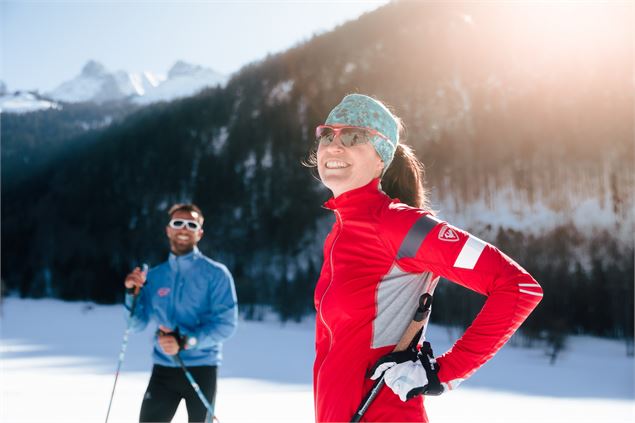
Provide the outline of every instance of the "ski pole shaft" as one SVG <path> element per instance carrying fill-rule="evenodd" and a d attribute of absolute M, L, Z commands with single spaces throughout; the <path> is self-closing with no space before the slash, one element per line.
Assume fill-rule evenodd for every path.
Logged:
<path fill-rule="evenodd" d="M 202 403 L 203 403 L 207 410 L 206 422 L 211 423 L 214 416 L 214 411 L 213 407 L 209 402 L 202 391 L 198 384 L 195 380 L 191 374 L 187 369 L 182 359 L 178 353 L 174 357 L 175 361 L 179 364 L 183 371 L 186 377 L 198 396 Z"/>
<path fill-rule="evenodd" d="M 127 347 L 129 334 L 131 326 L 132 319 L 137 305 L 140 288 L 137 286 L 134 291 L 132 303 L 130 312 L 127 319 L 126 328 L 124 334 L 121 348 L 118 360 L 118 363 L 115 375 L 115 378 L 112 390 L 105 421 L 107 423 L 111 409 L 112 404 L 120 370 L 124 360 L 125 354 Z M 148 269 L 148 265 L 143 263 L 142 270 L 143 273 L 147 273 Z"/>
<path fill-rule="evenodd" d="M 404 351 L 409 347 L 416 347 L 430 312 L 432 300 L 432 295 L 426 293 L 421 296 L 419 300 L 419 305 L 412 320 L 393 351 L 394 352 Z M 349 422 L 359 422 L 379 393 L 385 384 L 384 373 L 376 381 L 361 403 L 357 410 Z"/>
<path fill-rule="evenodd" d="M 362 417 L 366 412 L 368 408 L 372 403 L 382 388 L 385 384 L 383 373 L 380 378 L 376 380 L 373 386 L 364 399 L 356 412 L 353 416 L 350 421 L 353 422 L 360 422 Z"/>

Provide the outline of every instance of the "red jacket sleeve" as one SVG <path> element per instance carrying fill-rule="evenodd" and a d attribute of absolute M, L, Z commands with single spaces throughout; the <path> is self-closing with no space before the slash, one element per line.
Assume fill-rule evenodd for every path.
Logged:
<path fill-rule="evenodd" d="M 440 366 L 439 377 L 451 389 L 468 377 L 495 354 L 513 334 L 542 299 L 542 290 L 539 284 L 522 268 L 510 258 L 493 246 L 464 231 L 428 215 L 420 213 L 402 240 L 397 256 L 399 266 L 406 271 L 415 273 L 429 271 L 472 290 L 487 296 L 484 306 L 471 325 L 449 351 L 437 359 Z"/>

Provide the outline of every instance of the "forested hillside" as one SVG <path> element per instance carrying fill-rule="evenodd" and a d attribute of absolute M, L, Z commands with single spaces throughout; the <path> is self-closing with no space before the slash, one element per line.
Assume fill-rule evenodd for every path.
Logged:
<path fill-rule="evenodd" d="M 464 3 L 395 2 L 290 49 L 242 68 L 227 84 L 188 99 L 146 107 L 104 129 L 53 137 L 75 147 L 36 168 L 24 168 L 21 155 L 4 152 L 32 129 L 34 148 L 49 148 L 49 141 L 40 129 L 23 123 L 53 111 L 2 119 L 2 278 L 8 288 L 24 296 L 45 296 L 113 302 L 122 300 L 122 278 L 132 266 L 144 261 L 157 265 L 168 255 L 164 231 L 167 208 L 176 201 L 193 201 L 203 208 L 206 219 L 201 250 L 228 265 L 235 276 L 241 308 L 254 316 L 258 305 L 273 305 L 284 318 L 297 318 L 312 311 L 312 292 L 322 261 L 321 243 L 334 218 L 320 206 L 330 195 L 301 163 L 312 145 L 314 128 L 346 93 L 359 92 L 382 98 L 406 122 L 407 138 L 426 166 L 426 183 L 439 216 L 496 245 L 533 273 L 545 289 L 545 299 L 525 327 L 526 333 L 541 337 L 544 331 L 586 333 L 627 338 L 633 336 L 633 153 L 632 6 L 621 2 L 597 11 L 591 4 L 576 5 L 583 13 L 560 27 L 546 4 L 536 6 L 531 15 L 519 5 Z M 460 325 L 469 323 L 483 300 L 456 286 L 443 283 L 438 290 L 434 321 Z M 5 169 L 23 169 L 23 174 L 5 174 Z"/>

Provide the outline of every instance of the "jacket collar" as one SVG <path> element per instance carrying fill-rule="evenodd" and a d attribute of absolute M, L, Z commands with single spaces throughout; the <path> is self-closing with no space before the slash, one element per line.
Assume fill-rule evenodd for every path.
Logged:
<path fill-rule="evenodd" d="M 369 184 L 346 192 L 336 198 L 332 198 L 323 204 L 325 208 L 338 212 L 342 218 L 367 213 L 372 209 L 390 199 L 379 187 L 380 178 L 375 178 Z"/>
<path fill-rule="evenodd" d="M 171 270 L 183 270 L 189 268 L 192 264 L 201 254 L 201 253 L 197 246 L 194 246 L 193 250 L 189 253 L 181 256 L 178 256 L 171 252 L 170 251 L 169 258 L 169 262 Z"/>

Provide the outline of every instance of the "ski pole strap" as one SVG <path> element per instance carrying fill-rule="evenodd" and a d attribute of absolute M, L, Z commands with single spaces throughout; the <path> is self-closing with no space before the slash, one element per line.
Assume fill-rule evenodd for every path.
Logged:
<path fill-rule="evenodd" d="M 433 297 L 430 293 L 426 293 L 421 295 L 419 301 L 419 305 L 412 320 L 419 322 L 424 321 L 429 315 Z"/>
<path fill-rule="evenodd" d="M 409 346 L 410 350 L 416 350 L 418 342 L 421 338 L 430 314 L 433 297 L 430 293 L 424 293 L 420 298 L 419 302 L 419 306 L 416 311 L 413 320 L 420 322 L 423 322 L 417 334 L 413 337 Z"/>

